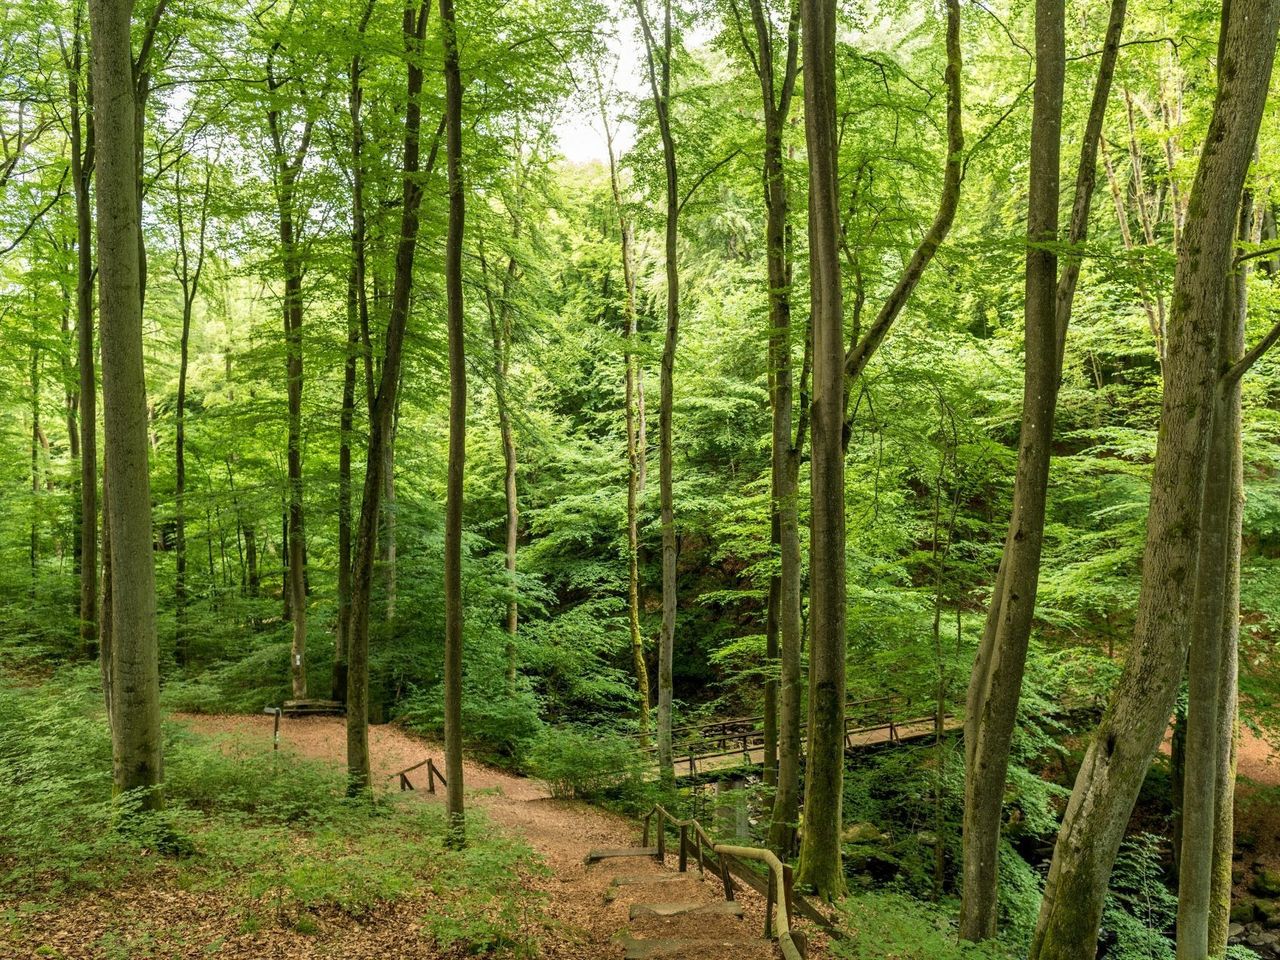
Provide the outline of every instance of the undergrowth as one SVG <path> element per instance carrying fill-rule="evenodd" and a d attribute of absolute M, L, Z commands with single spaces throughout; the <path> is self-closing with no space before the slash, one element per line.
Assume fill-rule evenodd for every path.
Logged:
<path fill-rule="evenodd" d="M 399 900 L 418 912 L 421 934 L 443 948 L 513 954 L 528 952 L 525 930 L 539 915 L 539 900 L 527 880 L 543 869 L 530 850 L 491 828 L 478 811 L 470 811 L 469 847 L 458 852 L 445 846 L 446 824 L 441 806 L 398 797 L 347 799 L 339 767 L 233 740 L 215 741 L 172 723 L 165 727 L 165 810 L 157 815 L 140 815 L 127 798 L 112 798 L 110 740 L 93 668 L 81 668 L 34 686 L 0 680 L 0 937 L 25 948 L 35 917 L 83 895 L 151 881 L 231 903 L 243 932 L 279 926 L 301 934 L 316 932 L 319 918 L 343 915 L 360 920 Z M 133 939 L 149 932 L 130 929 Z"/>

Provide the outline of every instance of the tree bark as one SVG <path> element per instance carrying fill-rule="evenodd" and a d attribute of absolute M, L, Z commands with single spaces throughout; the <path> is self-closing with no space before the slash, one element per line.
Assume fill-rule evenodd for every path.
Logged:
<path fill-rule="evenodd" d="M 85 42 L 81 9 L 76 5 L 72 54 L 67 62 L 71 165 L 76 221 L 76 317 L 79 424 L 79 506 L 78 510 L 79 558 L 79 636 L 82 653 L 91 657 L 97 649 L 98 534 L 97 461 L 97 413 L 94 344 L 93 279 L 93 223 L 91 183 L 95 159 L 92 84 L 86 86 L 83 109 L 80 90 Z"/>
<path fill-rule="evenodd" d="M 971 678 L 965 722 L 966 790 L 963 824 L 963 889 L 959 936 L 971 941 L 995 936 L 998 905 L 998 860 L 1005 780 L 1038 584 L 1054 417 L 1060 373 L 1056 308 L 1057 255 L 1061 128 L 1065 66 L 1065 10 L 1062 0 L 1040 0 L 1036 7 L 1036 73 L 1030 152 L 1026 270 L 1024 395 L 1013 508 L 991 605 Z M 1094 103 L 1105 110 L 1105 92 L 1101 83 L 1096 86 Z M 1087 223 L 1090 179 L 1083 201 L 1083 223 Z M 1114 43 L 1105 52 L 1114 58 Z"/>
<path fill-rule="evenodd" d="M 792 269 L 787 238 L 789 211 L 788 187 L 783 166 L 783 133 L 789 115 L 798 69 L 800 11 L 798 2 L 791 3 L 779 72 L 773 38 L 774 28 L 761 0 L 749 0 L 754 47 L 733 4 L 742 43 L 759 79 L 765 124 L 762 166 L 769 318 L 768 363 L 771 409 L 771 541 L 779 556 L 779 572 L 771 580 L 765 650 L 770 668 L 765 685 L 765 781 L 775 786 L 769 844 L 783 858 L 792 854 L 799 812 L 801 576 L 801 558 L 798 523 L 798 469 L 802 439 L 793 433 L 794 400 L 792 358 L 791 301 Z"/>
<path fill-rule="evenodd" d="M 844 880 L 841 862 L 841 816 L 844 751 L 845 650 L 845 519 L 843 429 L 844 397 L 844 343 L 839 245 L 840 230 L 836 109 L 836 5 L 834 0 L 802 0 L 805 121 L 809 163 L 809 226 L 811 311 L 813 334 L 813 383 L 811 477 L 811 579 L 810 716 L 804 808 L 804 832 L 796 881 L 812 888 L 823 898 L 833 899 L 843 894 Z"/>
<path fill-rule="evenodd" d="M 675 146 L 670 121 L 671 0 L 664 0 L 664 19 L 661 45 L 656 41 L 642 0 L 636 0 L 636 8 L 644 36 L 647 70 L 663 151 L 666 202 L 665 219 L 666 327 L 660 369 L 659 425 L 659 490 L 662 539 L 662 619 L 659 648 L 659 677 L 657 751 L 660 778 L 667 784 L 675 782 L 672 750 L 673 662 L 677 607 L 676 573 L 678 548 L 674 517 L 672 424 L 674 366 L 678 339 L 679 317 L 678 219 L 680 207 Z"/>
<path fill-rule="evenodd" d="M 352 551 L 351 506 L 351 435 L 353 430 L 357 350 L 361 350 L 368 327 L 368 308 L 365 272 L 364 149 L 362 107 L 363 44 L 368 23 L 372 15 L 374 0 L 366 0 L 357 28 L 357 48 L 351 59 L 348 104 L 352 130 L 352 262 L 348 285 L 347 322 L 347 354 L 345 358 L 340 426 L 338 524 L 339 528 L 338 615 L 335 637 L 335 650 L 331 681 L 331 698 L 346 703 L 348 683 L 348 652 L 351 629 Z M 373 380 L 368 377 L 365 390 L 371 395 Z"/>
<path fill-rule="evenodd" d="M 368 658 L 370 610 L 387 445 L 391 434 L 399 384 L 404 337 L 409 317 L 422 188 L 420 177 L 420 98 L 423 81 L 422 47 L 430 10 L 429 0 L 423 0 L 416 13 L 412 2 L 404 7 L 403 30 L 407 68 L 401 221 L 395 256 L 395 275 L 379 383 L 373 402 L 362 501 L 356 538 L 347 655 L 347 737 L 348 793 L 355 795 L 368 790 L 371 784 L 368 738 Z"/>
<path fill-rule="evenodd" d="M 1216 905 L 1213 897 L 1217 859 L 1221 758 L 1230 756 L 1234 732 L 1236 661 L 1234 646 L 1238 639 L 1238 589 L 1239 529 L 1235 526 L 1236 494 L 1240 479 L 1235 468 L 1240 446 L 1241 395 L 1239 377 L 1222 378 L 1215 393 L 1208 456 L 1214 468 L 1206 471 L 1199 525 L 1199 547 L 1188 664 L 1188 698 L 1176 941 L 1177 960 L 1208 960 L 1210 953 L 1210 916 Z M 1229 369 L 1243 354 L 1245 265 L 1241 265 L 1227 278 L 1222 301 L 1221 369 Z M 1249 239 L 1252 216 L 1252 202 L 1247 194 L 1240 214 L 1239 239 Z M 1229 861 L 1225 916 L 1230 914 Z M 1236 600 L 1236 608 L 1228 608 L 1228 598 Z"/>
<path fill-rule="evenodd" d="M 496 304 L 489 286 L 487 261 L 482 250 L 481 259 L 485 275 L 485 294 L 493 352 L 494 389 L 504 465 L 505 533 L 505 566 L 509 592 L 504 626 L 507 636 L 504 653 L 506 665 L 506 688 L 509 698 L 516 693 L 517 665 L 516 639 L 518 631 L 518 606 L 516 578 L 519 515 L 516 483 L 517 454 L 507 394 L 511 338 L 511 297 L 520 270 L 515 255 L 510 255 L 502 278 L 499 297 Z M 518 212 L 513 212 L 510 225 L 512 240 L 519 238 L 521 224 Z M 520 190 L 517 143 L 516 191 Z"/>
<path fill-rule="evenodd" d="M 444 43 L 445 117 L 449 203 L 445 271 L 450 394 L 444 569 L 445 609 L 444 717 L 447 790 L 446 806 L 449 817 L 450 844 L 459 847 L 465 844 L 462 745 L 462 688 L 464 615 L 461 576 L 462 552 L 463 482 L 465 465 L 466 377 L 462 261 L 465 221 L 465 199 L 462 172 L 462 88 L 453 0 L 439 0 Z"/>
<path fill-rule="evenodd" d="M 287 124 L 278 107 L 272 105 L 267 116 L 272 148 L 280 245 L 284 277 L 284 294 L 282 307 L 286 352 L 287 408 L 287 607 L 292 620 L 291 679 L 294 699 L 304 699 L 307 695 L 306 656 L 307 628 L 306 571 L 301 440 L 301 405 L 303 385 L 302 329 L 304 305 L 302 252 L 299 245 L 299 226 L 296 222 L 297 208 L 297 183 L 310 146 L 313 121 L 309 116 L 304 122 L 298 143 L 291 152 L 286 148 L 285 139 Z M 268 59 L 267 88 L 273 94 L 290 81 L 276 77 L 273 61 Z"/>
<path fill-rule="evenodd" d="M 243 529 L 247 571 L 247 594 L 251 597 L 258 597 L 260 590 L 260 576 L 258 563 L 256 529 L 252 524 L 244 524 Z"/>
<path fill-rule="evenodd" d="M 645 450 L 644 446 L 642 365 L 636 354 L 637 318 L 632 243 L 632 227 L 623 204 L 620 179 L 614 148 L 614 138 L 605 104 L 603 88 L 598 73 L 596 78 L 600 91 L 600 111 L 606 138 L 612 195 L 618 220 L 620 248 L 625 292 L 624 307 L 626 346 L 625 357 L 625 422 L 627 437 L 628 482 L 627 505 L 628 569 L 628 619 L 633 672 L 636 680 L 638 707 L 637 725 L 646 745 L 649 737 L 650 683 L 643 638 L 640 626 L 638 509 L 643 490 Z"/>
<path fill-rule="evenodd" d="M 175 654 L 179 666 L 186 666 L 190 661 L 189 640 L 186 621 L 186 609 L 188 594 L 186 579 L 185 489 L 186 485 L 185 450 L 185 412 L 191 320 L 205 260 L 205 244 L 211 188 L 212 167 L 207 165 L 198 214 L 197 240 L 193 259 L 188 243 L 181 167 L 175 172 L 175 212 L 178 242 L 177 278 L 181 287 L 182 299 L 179 370 L 175 415 Z"/>
<path fill-rule="evenodd" d="M 162 771 L 155 587 L 153 566 L 146 393 L 144 380 L 136 155 L 133 139 L 135 105 L 130 35 L 133 0 L 90 0 L 95 126 L 100 135 L 98 147 L 97 233 L 102 333 L 103 393 L 107 476 L 104 513 L 110 522 L 111 700 L 114 787 L 117 793 L 141 789 L 141 806 L 153 809 L 162 806 Z"/>
<path fill-rule="evenodd" d="M 1227 553 L 1222 631 L 1222 657 L 1219 669 L 1217 768 L 1215 772 L 1215 813 L 1208 929 L 1208 953 L 1214 957 L 1222 955 L 1227 945 L 1233 882 L 1232 872 L 1234 851 L 1234 805 L 1239 741 L 1238 688 L 1239 662 L 1241 544 L 1244 500 L 1240 390 L 1235 388 L 1228 416 L 1231 429 L 1227 442 L 1231 463 L 1231 499 L 1227 519 Z M 1227 355 L 1234 365 L 1244 354 L 1248 299 L 1245 270 L 1237 270 L 1235 277 L 1235 318 L 1226 334 L 1231 339 Z"/>
<path fill-rule="evenodd" d="M 1167 728 L 1184 661 L 1193 608 L 1193 586 L 1199 550 L 1198 523 L 1204 488 L 1212 410 L 1219 381 L 1221 310 L 1229 272 L 1241 190 L 1256 138 L 1271 72 L 1280 14 L 1278 0 L 1234 0 L 1224 8 L 1218 66 L 1219 84 L 1211 120 L 1190 195 L 1175 274 L 1160 428 L 1152 486 L 1134 642 L 1108 707 L 1083 761 L 1058 838 L 1030 956 L 1032 960 L 1091 960 L 1114 859 L 1147 768 Z"/>

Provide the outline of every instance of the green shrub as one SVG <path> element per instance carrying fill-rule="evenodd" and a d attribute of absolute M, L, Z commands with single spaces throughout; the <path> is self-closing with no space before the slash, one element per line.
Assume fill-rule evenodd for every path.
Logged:
<path fill-rule="evenodd" d="M 528 757 L 528 764 L 534 776 L 545 782 L 554 797 L 564 798 L 575 797 L 591 800 L 616 797 L 627 788 L 638 789 L 641 780 L 642 760 L 638 755 L 635 742 L 619 737 L 590 733 L 570 728 L 546 730 L 534 743 Z"/>
<path fill-rule="evenodd" d="M 957 940 L 950 911 L 900 894 L 888 893 L 863 893 L 849 896 L 840 903 L 841 925 L 849 936 L 832 944 L 832 950 L 838 956 L 858 960 L 898 960 L 902 958 L 928 958 L 932 960 L 1012 960 L 1016 953 L 999 940 L 976 945 Z"/>

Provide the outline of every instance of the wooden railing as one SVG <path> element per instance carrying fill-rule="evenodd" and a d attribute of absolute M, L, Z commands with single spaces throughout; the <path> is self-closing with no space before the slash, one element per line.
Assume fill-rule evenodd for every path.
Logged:
<path fill-rule="evenodd" d="M 436 793 L 435 784 L 437 779 L 443 787 L 448 785 L 443 773 L 436 767 L 432 758 L 429 757 L 423 761 L 389 775 L 389 779 L 399 777 L 401 791 L 417 789 L 406 775 L 425 766 L 427 770 L 428 780 L 428 792 L 432 794 Z"/>
<path fill-rule="evenodd" d="M 751 751 L 764 748 L 763 716 L 717 720 L 699 724 L 687 724 L 673 728 L 673 759 L 679 767 L 687 766 L 689 777 L 698 774 L 698 762 L 740 755 L 747 761 L 751 761 Z M 911 701 L 903 697 L 891 695 L 846 702 L 844 735 L 847 748 L 855 735 L 887 729 L 889 742 L 897 743 L 898 727 L 910 719 Z M 649 744 L 642 749 L 647 754 L 656 754 L 656 746 Z M 807 721 L 801 721 L 801 733 L 807 729 Z"/>
<path fill-rule="evenodd" d="M 667 826 L 672 827 L 679 835 L 678 870 L 687 871 L 691 852 L 696 857 L 700 870 L 705 874 L 709 864 L 722 883 L 726 900 L 735 901 L 734 876 L 766 897 L 764 937 L 777 939 L 785 960 L 804 960 L 808 944 L 802 932 L 792 928 L 798 913 L 834 933 L 834 924 L 804 898 L 795 893 L 792 868 L 767 849 L 716 843 L 697 820 L 677 818 L 660 805 L 655 805 L 643 818 L 643 846 L 648 848 L 651 832 L 656 829 L 656 855 L 659 860 L 665 859 Z M 742 861 L 758 861 L 768 868 L 767 879 L 749 867 Z"/>

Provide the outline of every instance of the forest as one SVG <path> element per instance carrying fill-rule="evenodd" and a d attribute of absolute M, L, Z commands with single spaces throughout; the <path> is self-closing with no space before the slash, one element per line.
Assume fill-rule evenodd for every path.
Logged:
<path fill-rule="evenodd" d="M 1277 0 L 0 0 L 0 958 L 855 958 L 859 960 L 1273 960 L 1280 957 L 1280 353 L 1280 84 Z"/>

